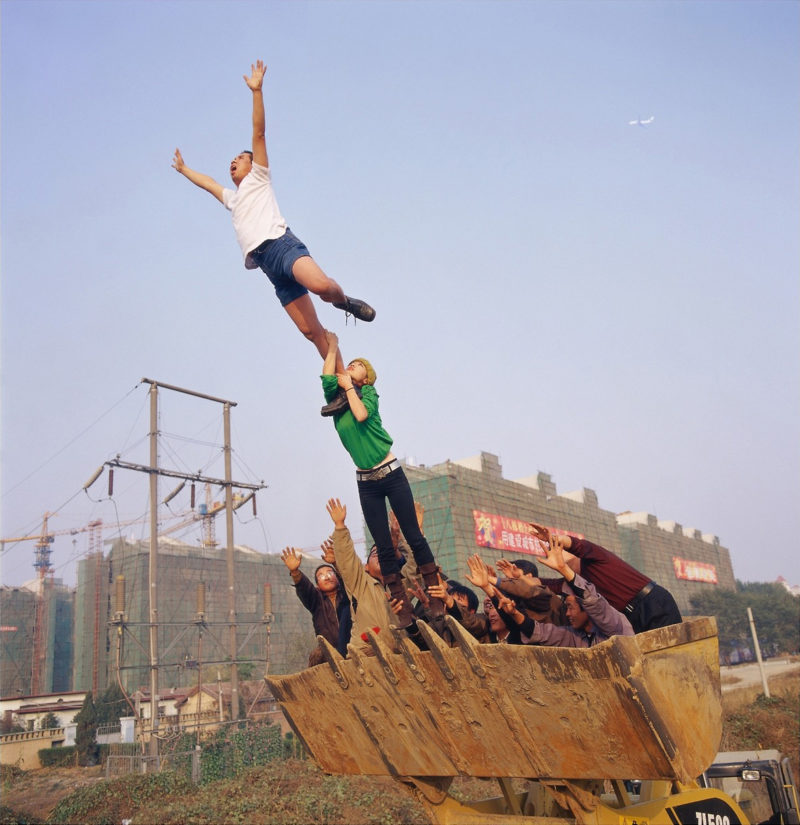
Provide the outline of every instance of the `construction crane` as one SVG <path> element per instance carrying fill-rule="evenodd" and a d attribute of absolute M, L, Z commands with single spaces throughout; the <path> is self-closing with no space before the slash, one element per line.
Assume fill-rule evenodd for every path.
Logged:
<path fill-rule="evenodd" d="M 201 525 L 202 547 L 213 547 L 217 546 L 215 530 L 215 516 L 226 507 L 224 502 L 212 501 L 211 485 L 207 483 L 205 487 L 205 504 L 200 504 L 197 511 L 191 511 L 191 515 L 182 521 L 160 532 L 159 537 L 166 536 L 192 525 L 200 521 Z M 246 497 L 237 493 L 233 493 L 233 509 L 237 509 L 245 503 Z"/>
<path fill-rule="evenodd" d="M 48 623 L 48 606 L 47 589 L 52 585 L 54 569 L 51 564 L 52 548 L 56 536 L 89 533 L 89 553 L 102 552 L 102 531 L 103 523 L 100 519 L 92 521 L 83 526 L 52 531 L 48 529 L 48 521 L 52 513 L 44 512 L 41 531 L 37 534 L 0 539 L 0 552 L 4 551 L 6 543 L 13 543 L 25 541 L 35 541 L 33 565 L 37 573 L 36 583 L 30 695 L 40 695 L 44 687 L 43 680 L 47 657 L 46 630 Z M 121 527 L 143 522 L 145 518 L 138 518 L 115 523 L 115 527 Z M 174 516 L 179 518 L 185 516 L 185 512 Z"/>
<path fill-rule="evenodd" d="M 57 531 L 48 531 L 48 520 L 51 514 L 46 512 L 43 517 L 42 526 L 40 534 L 8 538 L 0 540 L 0 549 L 4 550 L 6 542 L 16 542 L 30 540 L 36 541 L 34 552 L 34 567 L 37 573 L 33 634 L 33 642 L 30 695 L 39 695 L 43 690 L 42 677 L 45 669 L 47 653 L 46 636 L 48 600 L 46 591 L 52 583 L 53 571 L 51 564 L 52 545 L 59 534 L 75 534 L 89 531 L 93 533 L 100 530 L 102 522 L 94 520 L 83 527 Z"/>

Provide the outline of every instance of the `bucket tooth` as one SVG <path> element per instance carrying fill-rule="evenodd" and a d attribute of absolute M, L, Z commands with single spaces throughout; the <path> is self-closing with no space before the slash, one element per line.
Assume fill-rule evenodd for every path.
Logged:
<path fill-rule="evenodd" d="M 402 630 L 391 625 L 391 629 L 395 643 L 395 647 L 402 655 L 408 669 L 419 683 L 427 681 L 423 671 L 420 667 L 416 657 L 419 653 L 419 648 L 409 639 L 407 634 Z"/>
<path fill-rule="evenodd" d="M 474 673 L 481 678 L 486 677 L 486 671 L 479 660 L 477 653 L 480 647 L 478 641 L 455 619 L 451 616 L 447 615 L 445 618 L 446 625 L 455 639 L 462 653 L 467 660 Z"/>
<path fill-rule="evenodd" d="M 372 648 L 376 657 L 380 663 L 386 677 L 392 685 L 397 685 L 399 680 L 390 661 L 392 653 L 390 649 L 375 631 L 370 629 L 366 633 L 366 641 Z"/>
<path fill-rule="evenodd" d="M 353 662 L 354 665 L 359 676 L 367 687 L 374 687 L 374 682 L 363 660 L 363 655 L 354 645 L 350 644 L 348 647 L 348 659 Z"/>
<path fill-rule="evenodd" d="M 348 690 L 349 684 L 343 672 L 342 667 L 344 659 L 334 647 L 323 637 L 318 635 L 316 638 L 318 646 L 325 660 L 330 667 L 340 687 L 344 690 Z"/>
<path fill-rule="evenodd" d="M 450 681 L 454 680 L 455 675 L 447 662 L 446 654 L 450 649 L 444 642 L 439 635 L 432 630 L 427 623 L 422 620 L 417 620 L 417 626 L 427 645 L 443 676 Z"/>

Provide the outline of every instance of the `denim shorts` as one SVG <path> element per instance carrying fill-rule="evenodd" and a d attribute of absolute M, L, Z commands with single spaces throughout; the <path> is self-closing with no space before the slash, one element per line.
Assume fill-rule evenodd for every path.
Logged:
<path fill-rule="evenodd" d="M 248 255 L 267 276 L 275 288 L 275 292 L 282 306 L 286 305 L 308 293 L 307 289 L 296 281 L 292 273 L 292 267 L 299 258 L 310 255 L 306 246 L 287 228 L 286 232 L 278 238 L 266 241 Z"/>

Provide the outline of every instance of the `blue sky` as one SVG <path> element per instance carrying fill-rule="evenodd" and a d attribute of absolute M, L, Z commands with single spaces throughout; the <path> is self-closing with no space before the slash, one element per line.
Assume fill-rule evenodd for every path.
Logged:
<path fill-rule="evenodd" d="M 318 304 L 321 321 L 339 334 L 345 358 L 366 355 L 377 368 L 382 414 L 398 454 L 429 465 L 486 451 L 499 455 L 507 479 L 549 471 L 561 492 L 590 486 L 609 511 L 642 510 L 720 536 L 741 580 L 798 579 L 798 152 L 799 4 L 792 2 L 48 2 L 5 0 L 2 4 L 2 536 L 35 532 L 45 510 L 58 531 L 101 518 L 108 528 L 146 513 L 146 478 L 117 472 L 113 502 L 100 481 L 86 496 L 80 487 L 105 459 L 147 462 L 145 376 L 233 401 L 234 477 L 267 483 L 254 520 L 240 513 L 235 539 L 266 551 L 316 547 L 331 527 L 323 503 L 333 494 L 348 502 L 351 526 L 361 529 L 353 469 L 328 420 L 321 419 L 318 355 L 291 325 L 261 273 L 244 270 L 227 211 L 169 167 L 177 145 L 188 165 L 227 183 L 228 161 L 250 141 L 250 95 L 241 76 L 258 57 L 266 61 L 267 142 L 280 209 L 326 272 L 378 309 L 375 323 L 345 326 L 342 313 Z M 221 418 L 216 406 L 162 393 L 163 463 L 221 476 Z M 2 559 L 2 582 L 19 583 L 33 576 L 31 541 L 7 547 Z M 75 560 L 86 548 L 84 536 L 58 538 L 52 552 L 57 574 L 73 580 Z M 148 536 L 142 523 L 124 528 L 125 535 Z M 185 493 L 171 502 L 175 513 L 189 508 Z M 646 128 L 628 121 L 655 116 Z"/>

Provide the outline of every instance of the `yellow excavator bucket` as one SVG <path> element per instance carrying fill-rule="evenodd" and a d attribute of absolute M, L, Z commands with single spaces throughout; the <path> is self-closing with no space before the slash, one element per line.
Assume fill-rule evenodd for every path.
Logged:
<path fill-rule="evenodd" d="M 722 722 L 716 624 L 713 618 L 699 618 L 629 637 L 616 636 L 591 649 L 578 649 L 479 643 L 449 616 L 445 620 L 457 643 L 451 648 L 423 622 L 418 623 L 430 650 L 422 651 L 400 632 L 369 634 L 370 657 L 351 647 L 346 660 L 318 636 L 327 663 L 291 675 L 270 677 L 267 681 L 294 729 L 320 767 L 328 773 L 430 777 L 518 777 L 547 780 L 625 779 L 670 780 L 689 784 L 712 763 L 720 742 Z"/>

